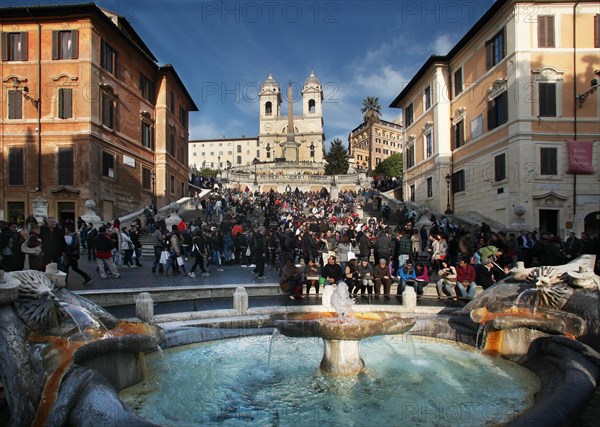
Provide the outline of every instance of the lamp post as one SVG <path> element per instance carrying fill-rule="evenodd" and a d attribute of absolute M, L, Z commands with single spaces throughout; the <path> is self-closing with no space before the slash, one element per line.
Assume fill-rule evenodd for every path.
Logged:
<path fill-rule="evenodd" d="M 254 185 L 258 185 L 257 174 L 257 166 L 258 162 L 259 162 L 257 158 L 254 158 L 253 162 L 254 166 Z"/>
<path fill-rule="evenodd" d="M 450 206 L 450 188 L 451 176 L 449 173 L 445 176 L 445 180 L 447 185 L 447 207 L 445 213 L 446 214 L 453 214 L 453 211 Z"/>
<path fill-rule="evenodd" d="M 156 209 L 157 209 L 156 202 L 156 176 L 155 172 L 151 172 L 150 177 L 151 175 L 152 183 L 152 202 L 153 210 Z"/>

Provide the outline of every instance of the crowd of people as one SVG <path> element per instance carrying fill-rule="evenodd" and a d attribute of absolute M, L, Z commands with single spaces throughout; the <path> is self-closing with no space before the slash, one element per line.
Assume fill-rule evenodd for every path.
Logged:
<path fill-rule="evenodd" d="M 314 286 L 317 295 L 323 286 L 345 282 L 352 296 L 370 299 L 401 297 L 406 287 L 412 287 L 420 299 L 427 284 L 436 282 L 439 299 L 474 298 L 476 286 L 489 287 L 506 276 L 519 260 L 527 266 L 563 264 L 583 253 L 598 253 L 598 238 L 591 239 L 584 232 L 579 239 L 572 232 L 564 242 L 549 234 L 523 231 L 518 235 L 495 232 L 485 223 L 470 230 L 452 223 L 448 218 L 431 216 L 432 227 L 415 227 L 416 213 L 406 207 L 396 210 L 396 226 L 389 226 L 387 219 L 365 218 L 358 212 L 368 205 L 383 211 L 387 205 L 383 204 L 377 189 L 341 192 L 337 200 L 330 199 L 328 193 L 294 191 L 261 193 L 228 188 L 217 188 L 206 197 L 192 199 L 198 214 L 196 219 L 169 227 L 151 206 L 129 227 L 121 226 L 118 219 L 98 227 L 81 219 L 61 225 L 53 218 L 47 218 L 42 226 L 31 216 L 21 225 L 0 222 L 0 268 L 9 271 L 31 268 L 43 271 L 48 263 L 54 262 L 65 272 L 74 271 L 83 277 L 85 285 L 91 280 L 89 274 L 79 268 L 78 261 L 81 255 L 95 262 L 101 278 L 120 276 L 118 269 L 142 267 L 140 233 L 151 235 L 154 252 L 151 269 L 154 274 L 204 276 L 222 271 L 231 264 L 246 268 L 260 280 L 264 279 L 267 264 L 279 274 L 280 284 L 292 300 L 302 300 Z M 396 295 L 390 294 L 394 282 L 398 285 Z"/>

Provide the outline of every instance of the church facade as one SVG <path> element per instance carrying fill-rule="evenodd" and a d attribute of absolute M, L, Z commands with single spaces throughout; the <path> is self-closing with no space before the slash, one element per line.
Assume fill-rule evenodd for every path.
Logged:
<path fill-rule="evenodd" d="M 282 95 L 280 86 L 270 73 L 263 85 L 259 94 L 260 104 L 259 134 L 258 138 L 260 151 L 265 154 L 261 161 L 278 161 L 323 162 L 323 146 L 325 136 L 323 126 L 323 92 L 322 85 L 312 71 L 304 84 L 301 91 L 302 105 L 301 115 L 294 115 L 293 108 L 293 88 L 291 82 L 288 86 L 287 95 L 287 115 L 282 115 Z"/>
<path fill-rule="evenodd" d="M 257 137 L 251 137 L 193 140 L 189 141 L 189 154 L 190 164 L 199 168 L 204 167 L 221 170 L 236 167 L 251 166 L 255 163 L 274 163 L 287 162 L 316 163 L 309 166 L 311 171 L 323 171 L 324 148 L 323 103 L 323 87 L 312 71 L 301 88 L 302 110 L 298 115 L 293 113 L 294 87 L 290 81 L 285 98 L 277 81 L 270 74 L 261 87 L 259 95 L 259 131 Z"/>

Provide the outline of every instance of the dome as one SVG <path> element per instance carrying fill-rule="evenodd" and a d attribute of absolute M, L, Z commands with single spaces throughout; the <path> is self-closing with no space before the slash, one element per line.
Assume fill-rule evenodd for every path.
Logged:
<path fill-rule="evenodd" d="M 320 86 L 320 82 L 316 76 L 315 75 L 313 71 L 312 70 L 309 76 L 306 80 L 304 84 L 305 87 L 310 85 L 319 86 Z"/>
<path fill-rule="evenodd" d="M 273 77 L 271 73 L 270 72 L 267 78 L 264 82 L 262 86 L 263 89 L 268 88 L 279 88 L 279 86 L 277 82 Z"/>

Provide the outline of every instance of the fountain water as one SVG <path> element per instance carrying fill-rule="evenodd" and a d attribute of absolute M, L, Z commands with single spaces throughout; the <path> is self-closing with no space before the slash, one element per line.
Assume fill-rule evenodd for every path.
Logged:
<path fill-rule="evenodd" d="M 349 299 L 346 283 L 338 284 L 330 300 L 338 312 L 292 313 L 272 316 L 275 328 L 288 337 L 318 337 L 323 339 L 324 345 L 323 357 L 320 366 L 321 370 L 330 374 L 339 375 L 355 375 L 365 370 L 365 364 L 360 354 L 360 341 L 365 338 L 380 335 L 401 334 L 411 329 L 415 323 L 414 318 L 403 318 L 398 313 L 384 312 L 359 313 L 352 311 L 353 301 Z"/>

